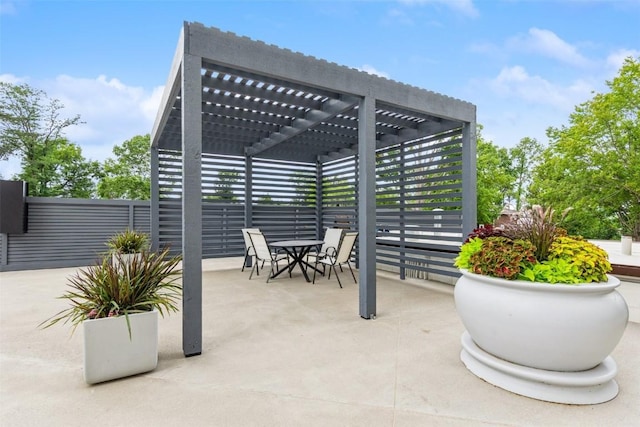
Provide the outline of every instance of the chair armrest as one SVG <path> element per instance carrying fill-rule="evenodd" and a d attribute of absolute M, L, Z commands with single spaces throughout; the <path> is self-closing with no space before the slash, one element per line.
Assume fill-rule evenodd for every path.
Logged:
<path fill-rule="evenodd" d="M 334 257 L 337 255 L 337 249 L 334 247 L 328 247 L 323 255 L 325 256 L 329 256 Z"/>

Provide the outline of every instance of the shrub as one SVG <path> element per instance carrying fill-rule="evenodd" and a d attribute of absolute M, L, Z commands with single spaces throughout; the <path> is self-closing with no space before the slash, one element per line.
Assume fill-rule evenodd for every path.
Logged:
<path fill-rule="evenodd" d="M 113 253 L 129 254 L 141 252 L 149 247 L 149 238 L 148 234 L 133 230 L 127 229 L 125 231 L 117 233 L 112 236 L 107 240 L 106 244 Z"/>

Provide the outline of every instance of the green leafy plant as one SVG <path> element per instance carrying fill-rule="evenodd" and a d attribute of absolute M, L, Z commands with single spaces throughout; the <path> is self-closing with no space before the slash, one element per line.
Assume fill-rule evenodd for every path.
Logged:
<path fill-rule="evenodd" d="M 556 260 L 564 260 L 571 263 L 572 267 L 577 270 L 578 277 L 585 282 L 598 282 L 607 280 L 606 273 L 612 270 L 610 262 L 608 260 L 608 254 L 603 249 L 592 243 L 580 237 L 570 236 L 560 236 L 555 239 L 550 248 L 548 262 L 552 262 Z"/>
<path fill-rule="evenodd" d="M 133 230 L 127 229 L 125 231 L 114 234 L 107 240 L 106 244 L 112 253 L 129 254 L 137 253 L 149 248 L 149 238 L 148 234 Z"/>
<path fill-rule="evenodd" d="M 126 315 L 129 326 L 128 315 L 135 313 L 157 310 L 163 316 L 178 309 L 177 304 L 181 295 L 181 286 L 179 282 L 183 271 L 177 267 L 182 259 L 181 255 L 170 257 L 168 247 L 158 252 L 142 251 L 139 256 L 130 261 L 119 255 L 104 258 L 96 264 L 80 270 L 68 280 L 69 290 L 59 297 L 69 301 L 71 306 L 41 323 L 41 327 L 49 327 L 61 321 L 72 324 L 74 330 L 83 320 Z"/>
<path fill-rule="evenodd" d="M 559 219 L 554 219 L 554 210 L 550 208 L 545 209 L 535 205 L 526 216 L 513 225 L 506 226 L 501 234 L 499 229 L 474 230 L 462 246 L 459 254 L 454 263 L 456 267 L 468 270 L 474 273 L 512 280 L 516 279 L 537 282 L 574 284 L 607 281 L 607 273 L 612 270 L 606 251 L 580 237 L 567 235 L 565 230 L 559 224 L 565 217 L 569 210 L 563 211 Z"/>
<path fill-rule="evenodd" d="M 455 266 L 459 268 L 471 270 L 471 262 L 470 264 L 471 257 L 482 249 L 483 239 L 478 237 L 472 237 L 469 239 L 467 239 L 466 243 L 462 245 L 460 252 L 454 263 Z"/>
<path fill-rule="evenodd" d="M 469 261 L 471 271 L 477 274 L 488 275 L 508 279 L 516 279 L 519 275 L 522 269 L 536 262 L 534 255 L 534 251 L 535 247 L 528 241 L 519 239 L 514 240 L 504 237 L 497 237 L 493 236 L 482 240 L 482 244 L 480 250 L 472 254 Z"/>

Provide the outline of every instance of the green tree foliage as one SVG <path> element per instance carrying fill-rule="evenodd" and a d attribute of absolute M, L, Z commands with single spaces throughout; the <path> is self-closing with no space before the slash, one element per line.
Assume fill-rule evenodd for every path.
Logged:
<path fill-rule="evenodd" d="M 401 187 L 401 176 L 398 165 L 401 154 L 400 149 L 394 148 L 376 152 L 376 174 L 377 178 L 376 199 L 377 206 L 387 206 L 397 204 L 396 199 Z"/>
<path fill-rule="evenodd" d="M 56 99 L 49 99 L 44 91 L 32 88 L 26 84 L 16 85 L 0 81 L 0 159 L 6 159 L 13 155 L 21 157 L 22 172 L 16 178 L 29 182 L 29 195 L 48 197 L 60 196 L 67 197 L 90 197 L 94 190 L 93 180 L 98 174 L 97 163 L 85 160 L 79 147 L 65 139 L 63 133 L 66 128 L 80 123 L 80 117 L 61 118 L 61 110 L 65 107 Z"/>
<path fill-rule="evenodd" d="M 531 182 L 533 169 L 539 161 L 543 147 L 536 139 L 525 137 L 514 147 L 508 150 L 509 156 L 511 160 L 511 173 L 514 179 L 513 187 L 510 196 L 515 205 L 515 210 L 519 211 L 523 206 L 526 196 L 528 188 Z"/>
<path fill-rule="evenodd" d="M 213 194 L 208 199 L 227 202 L 237 202 L 237 197 L 234 193 L 234 187 L 240 180 L 238 171 L 219 171 L 214 184 L 214 189 Z"/>
<path fill-rule="evenodd" d="M 150 134 L 138 135 L 112 148 L 116 159 L 110 158 L 103 163 L 103 174 L 98 184 L 98 194 L 100 198 L 111 199 L 150 200 Z"/>
<path fill-rule="evenodd" d="M 571 205 L 575 209 L 568 219 L 574 221 L 575 231 L 568 226 L 569 231 L 591 238 L 612 238 L 612 219 L 617 219 L 619 229 L 626 234 L 632 234 L 636 240 L 640 237 L 640 60 L 627 58 L 617 76 L 606 83 L 611 91 L 601 94 L 595 94 L 592 99 L 576 107 L 569 119 L 569 125 L 546 130 L 551 144 L 544 154 L 542 163 L 534 170 L 534 184 L 531 189 L 533 202 L 554 206 L 557 210 Z"/>
<path fill-rule="evenodd" d="M 294 188 L 295 194 L 292 201 L 293 204 L 308 206 L 315 206 L 316 202 L 316 184 L 315 175 L 310 175 L 309 173 L 299 172 L 295 172 L 291 175 L 290 180 Z"/>
<path fill-rule="evenodd" d="M 505 195 L 509 194 L 513 186 L 515 180 L 510 169 L 511 167 L 511 161 L 507 149 L 498 147 L 490 141 L 487 141 L 481 136 L 482 126 L 478 124 L 476 137 L 477 143 L 477 221 L 481 224 L 491 224 L 497 219 L 505 204 Z"/>
<path fill-rule="evenodd" d="M 57 197 L 90 198 L 94 196 L 95 184 L 94 179 L 100 175 L 100 166 L 98 162 L 84 160 L 80 147 L 63 139 L 57 139 L 40 146 L 43 151 L 37 155 L 30 162 L 22 161 L 22 171 L 15 178 L 28 182 L 30 196 L 47 197 Z"/>

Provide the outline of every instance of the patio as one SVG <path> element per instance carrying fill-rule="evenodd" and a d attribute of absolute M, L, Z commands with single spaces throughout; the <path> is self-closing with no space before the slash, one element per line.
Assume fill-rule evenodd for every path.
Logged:
<path fill-rule="evenodd" d="M 618 365 L 619 396 L 612 401 L 595 406 L 576 406 L 547 403 L 518 396 L 483 382 L 467 371 L 459 360 L 460 342 L 463 326 L 456 315 L 451 286 L 419 280 L 400 280 L 378 270 L 377 279 L 378 312 L 376 320 L 364 321 L 357 315 L 358 287 L 346 273 L 342 290 L 335 279 L 321 278 L 316 285 L 307 284 L 298 271 L 292 280 L 285 276 L 266 284 L 264 274 L 249 281 L 249 271 L 240 272 L 241 257 L 203 261 L 203 352 L 199 357 L 185 358 L 182 349 L 182 316 L 178 313 L 160 320 L 159 364 L 156 370 L 147 374 L 88 387 L 82 378 L 82 329 L 69 338 L 69 328 L 56 326 L 46 330 L 36 329 L 37 324 L 66 305 L 58 299 L 73 268 L 0 273 L 0 363 L 1 426 L 81 426 L 105 422 L 111 425 L 206 425 L 227 426 L 340 425 L 359 426 L 602 425 L 632 426 L 640 419 L 640 371 L 637 366 L 640 344 L 640 282 L 624 282 L 620 288 L 631 310 L 630 322 L 613 356 Z"/>

